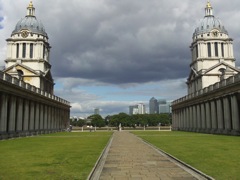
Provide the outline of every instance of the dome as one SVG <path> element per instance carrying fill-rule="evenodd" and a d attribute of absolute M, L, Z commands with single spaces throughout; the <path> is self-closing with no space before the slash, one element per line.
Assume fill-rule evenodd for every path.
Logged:
<path fill-rule="evenodd" d="M 27 16 L 23 18 L 16 24 L 14 31 L 11 33 L 14 34 L 20 32 L 22 30 L 26 30 L 26 29 L 32 32 L 33 33 L 41 34 L 42 35 L 47 36 L 47 32 L 46 34 L 43 24 L 39 21 L 37 20 L 35 16 Z"/>
<path fill-rule="evenodd" d="M 40 21 L 39 22 L 35 16 L 35 8 L 33 7 L 32 0 L 27 8 L 27 15 L 23 18 L 16 24 L 15 28 L 12 33 L 13 34 L 18 33 L 22 30 L 26 30 L 26 29 L 33 33 L 40 34 L 46 36 L 47 36 L 47 32 L 46 34 L 45 29 L 42 23 Z"/>
<path fill-rule="evenodd" d="M 221 32 L 227 34 L 228 34 L 227 30 L 225 28 L 219 19 L 218 19 L 213 16 L 205 16 L 204 19 L 200 20 L 200 21 L 196 29 L 195 30 L 194 35 L 197 35 L 210 32 L 214 29 L 218 29 L 220 33 Z"/>
<path fill-rule="evenodd" d="M 209 1 L 205 9 L 205 17 L 202 19 L 200 21 L 197 26 L 195 30 L 194 35 L 197 35 L 206 33 L 210 32 L 214 29 L 216 29 L 220 32 L 223 33 L 228 34 L 228 33 L 224 26 L 219 19 L 214 17 L 212 10 L 213 10 L 211 5 Z"/>

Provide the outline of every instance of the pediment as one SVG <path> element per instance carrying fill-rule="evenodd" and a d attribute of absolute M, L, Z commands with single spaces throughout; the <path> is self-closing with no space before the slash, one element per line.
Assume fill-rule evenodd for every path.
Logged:
<path fill-rule="evenodd" d="M 9 74 L 16 73 L 18 71 L 22 71 L 24 77 L 25 76 L 39 76 L 40 74 L 27 66 L 25 66 L 21 64 L 16 64 L 14 65 L 13 65 L 4 70 L 4 72 Z"/>
<path fill-rule="evenodd" d="M 222 72 L 223 71 L 225 71 L 225 73 L 240 73 L 240 70 L 224 62 L 221 62 L 212 67 L 206 70 L 203 74 L 205 75 L 218 74 Z"/>

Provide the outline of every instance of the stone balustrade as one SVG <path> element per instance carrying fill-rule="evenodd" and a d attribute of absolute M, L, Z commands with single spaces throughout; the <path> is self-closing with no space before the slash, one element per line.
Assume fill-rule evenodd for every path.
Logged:
<path fill-rule="evenodd" d="M 10 83 L 31 91 L 45 96 L 65 104 L 68 105 L 70 105 L 70 102 L 67 101 L 56 96 L 41 90 L 41 89 L 31 85 L 28 83 L 26 83 L 23 81 L 9 75 L 10 74 L 3 73 L 1 70 L 0 72 L 0 79 L 6 81 Z"/>
<path fill-rule="evenodd" d="M 187 95 L 172 102 L 172 105 L 182 102 L 190 98 L 193 98 L 198 96 L 203 95 L 207 93 L 220 88 L 227 87 L 229 85 L 236 83 L 240 81 L 240 73 L 238 74 L 236 74 L 236 75 L 223 80 L 207 87 L 202 90 L 197 91 L 194 93 Z"/>

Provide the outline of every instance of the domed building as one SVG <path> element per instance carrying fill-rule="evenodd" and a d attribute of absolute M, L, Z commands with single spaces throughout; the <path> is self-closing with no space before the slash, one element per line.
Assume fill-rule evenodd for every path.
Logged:
<path fill-rule="evenodd" d="M 7 57 L 5 61 L 6 63 L 4 72 L 9 74 L 22 80 L 25 82 L 37 87 L 46 92 L 53 94 L 54 82 L 51 73 L 51 66 L 49 60 L 50 49 L 51 47 L 48 41 L 48 36 L 42 23 L 36 18 L 35 13 L 35 9 L 31 1 L 27 9 L 27 15 L 23 18 L 16 24 L 15 28 L 12 33 L 10 38 L 7 39 Z"/>
<path fill-rule="evenodd" d="M 192 54 L 192 61 L 190 65 L 191 70 L 187 81 L 188 89 L 188 94 L 193 93 L 215 83 L 234 75 L 240 72 L 235 66 L 235 60 L 233 52 L 233 39 L 229 37 L 228 33 L 221 21 L 213 15 L 213 9 L 209 1 L 208 2 L 205 8 L 205 14 L 204 18 L 200 20 L 194 32 L 192 37 L 193 41 L 190 47 Z"/>

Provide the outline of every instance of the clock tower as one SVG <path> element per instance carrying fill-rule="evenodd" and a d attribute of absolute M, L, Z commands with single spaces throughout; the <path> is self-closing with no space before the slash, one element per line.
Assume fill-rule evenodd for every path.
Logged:
<path fill-rule="evenodd" d="M 219 19 L 216 18 L 213 14 L 213 8 L 208 0 L 205 10 L 205 15 L 203 19 L 199 23 L 194 32 L 192 37 L 193 41 L 190 47 L 192 54 L 192 61 L 190 65 L 191 70 L 187 81 L 188 89 L 188 94 L 193 93 L 206 87 L 236 74 L 240 72 L 235 66 L 235 60 L 233 52 L 233 39 L 229 37 L 227 30 L 225 28 Z"/>
<path fill-rule="evenodd" d="M 54 83 L 52 78 L 51 71 L 51 67 L 49 57 L 51 47 L 48 41 L 48 36 L 46 32 L 42 23 L 36 18 L 35 13 L 35 9 L 31 1 L 27 8 L 27 14 L 25 17 L 18 21 L 12 33 L 10 38 L 7 39 L 7 57 L 5 61 L 5 67 L 4 72 L 9 74 L 22 80 L 25 82 L 37 87 L 46 92 L 53 94 Z"/>

